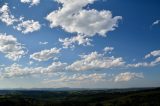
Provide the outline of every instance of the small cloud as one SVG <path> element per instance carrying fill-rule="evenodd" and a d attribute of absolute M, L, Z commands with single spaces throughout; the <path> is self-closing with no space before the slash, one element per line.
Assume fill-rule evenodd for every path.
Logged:
<path fill-rule="evenodd" d="M 103 50 L 105 53 L 113 51 L 115 49 L 112 47 L 105 47 Z"/>
<path fill-rule="evenodd" d="M 153 26 L 158 25 L 160 22 L 160 20 L 157 20 L 153 22 L 152 25 Z"/>
<path fill-rule="evenodd" d="M 0 21 L 4 22 L 7 26 L 12 25 L 16 22 L 18 22 L 18 18 L 17 20 L 11 13 L 7 3 L 5 4 L 1 7 L 0 8 Z"/>
<path fill-rule="evenodd" d="M 49 43 L 45 41 L 46 42 L 39 42 L 39 45 L 45 45 Z"/>
<path fill-rule="evenodd" d="M 40 2 L 40 0 L 21 0 L 21 4 L 22 3 L 30 4 L 30 7 L 36 5 L 38 5 Z"/>
<path fill-rule="evenodd" d="M 49 50 L 43 50 L 39 52 L 35 53 L 31 55 L 30 54 L 30 58 L 41 62 L 42 61 L 46 61 L 55 57 L 55 55 L 59 53 L 60 51 L 60 49 L 54 48 L 53 48 Z"/>
<path fill-rule="evenodd" d="M 11 8 L 16 9 L 16 7 L 14 6 Z"/>
<path fill-rule="evenodd" d="M 157 50 L 153 51 L 146 55 L 145 58 L 146 59 L 152 56 L 154 57 L 159 56 L 160 56 L 160 50 Z"/>
<path fill-rule="evenodd" d="M 19 32 L 20 30 L 23 34 L 27 34 L 35 31 L 38 31 L 41 27 L 40 23 L 37 21 L 31 20 L 23 21 L 23 18 L 21 23 L 20 23 L 16 26 L 13 27 L 18 30 Z"/>
<path fill-rule="evenodd" d="M 93 44 L 90 43 L 92 40 L 82 35 L 78 35 L 71 38 L 69 38 L 61 39 L 60 37 L 59 42 L 61 42 L 63 46 L 63 48 L 74 48 L 75 46 L 75 44 L 86 46 L 90 46 Z"/>
<path fill-rule="evenodd" d="M 27 51 L 23 50 L 26 48 L 22 45 L 24 44 L 19 43 L 16 38 L 12 35 L 1 34 L 0 32 L 0 52 L 6 55 L 5 56 L 5 57 L 14 61 L 16 61 L 20 59 L 21 57 L 27 53 Z"/>
<path fill-rule="evenodd" d="M 117 82 L 129 81 L 133 79 L 140 78 L 144 78 L 144 77 L 143 73 L 137 73 L 125 72 L 126 73 L 121 73 L 116 76 L 115 77 L 114 81 Z"/>

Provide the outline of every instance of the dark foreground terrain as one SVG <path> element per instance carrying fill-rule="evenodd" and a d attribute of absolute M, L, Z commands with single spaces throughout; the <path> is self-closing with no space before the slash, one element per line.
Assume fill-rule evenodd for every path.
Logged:
<path fill-rule="evenodd" d="M 122 89 L 102 90 L 87 90 L 83 89 L 75 90 L 0 90 L 0 106 L 160 106 L 160 88 L 150 88 L 146 89 Z"/>

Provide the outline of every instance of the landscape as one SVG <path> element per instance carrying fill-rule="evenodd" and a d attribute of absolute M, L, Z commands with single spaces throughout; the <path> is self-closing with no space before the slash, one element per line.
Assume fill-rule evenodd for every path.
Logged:
<path fill-rule="evenodd" d="M 0 93 L 0 106 L 160 106 L 160 88 L 140 88 L 120 89 L 80 89 L 60 88 L 58 89 L 42 89 L 22 90 L 1 90 Z"/>
<path fill-rule="evenodd" d="M 0 106 L 160 106 L 160 11 L 160 0 L 0 0 Z"/>

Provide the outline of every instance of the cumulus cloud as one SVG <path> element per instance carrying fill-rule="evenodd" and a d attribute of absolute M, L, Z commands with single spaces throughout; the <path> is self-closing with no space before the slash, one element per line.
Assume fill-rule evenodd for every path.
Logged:
<path fill-rule="evenodd" d="M 83 55 L 81 56 L 81 60 L 78 60 L 74 62 L 66 68 L 69 70 L 78 71 L 92 70 L 99 69 L 106 69 L 110 68 L 117 67 L 124 65 L 125 63 L 121 57 L 117 58 L 113 57 L 114 56 L 110 57 L 106 57 L 102 54 L 100 54 L 96 52 L 93 52 L 87 55 Z"/>
<path fill-rule="evenodd" d="M 143 73 L 137 73 L 125 72 L 126 73 L 121 73 L 116 76 L 115 77 L 114 81 L 117 82 L 128 81 L 134 79 L 140 78 L 144 78 L 144 77 Z"/>
<path fill-rule="evenodd" d="M 94 2 L 96 1 L 94 0 L 83 0 L 79 1 L 75 0 L 55 0 L 59 3 L 62 4 L 62 8 L 61 8 L 58 10 L 51 12 L 46 18 L 50 23 L 51 28 L 57 27 L 60 26 L 66 31 L 72 33 L 77 32 L 75 33 L 91 36 L 95 36 L 93 35 L 98 34 L 102 36 L 105 36 L 106 33 L 110 31 L 113 31 L 117 25 L 118 20 L 122 19 L 122 17 L 120 16 L 112 17 L 112 13 L 109 11 L 104 10 L 102 11 L 98 11 L 94 9 L 88 10 L 82 8 L 85 7 L 85 6 Z"/>
<path fill-rule="evenodd" d="M 47 74 L 61 71 L 65 70 L 65 68 L 67 64 L 65 63 L 57 62 L 53 62 L 52 64 L 46 67 L 22 67 L 21 65 L 17 64 L 13 64 L 10 66 L 3 68 L 3 72 L 0 74 L 0 78 L 10 78 L 19 77 L 23 77 L 37 75 L 43 74 L 44 75 L 46 74 L 47 76 Z"/>
<path fill-rule="evenodd" d="M 38 61 L 46 61 L 55 57 L 55 55 L 59 53 L 60 51 L 61 50 L 56 48 L 52 48 L 49 50 L 43 50 L 39 52 L 35 53 L 31 55 L 30 54 L 30 58 Z"/>
<path fill-rule="evenodd" d="M 20 31 L 24 34 L 30 33 L 36 31 L 38 31 L 41 27 L 40 23 L 38 21 L 30 20 L 25 20 L 27 21 L 23 21 L 16 26 L 13 27 L 18 30 L 19 31 Z"/>
<path fill-rule="evenodd" d="M 18 30 L 19 31 L 20 31 L 25 34 L 33 32 L 39 30 L 41 27 L 40 23 L 37 21 L 32 20 L 28 20 L 24 21 L 24 17 L 15 18 L 14 15 L 12 15 L 8 6 L 8 4 L 4 4 L 0 9 L 0 21 L 4 22 L 6 25 L 11 25 L 15 24 L 16 21 L 16 25 L 13 26 L 13 28 Z"/>
<path fill-rule="evenodd" d="M 112 47 L 105 47 L 103 50 L 105 53 L 113 51 L 115 49 Z"/>
<path fill-rule="evenodd" d="M 95 73 L 91 74 L 75 74 L 68 76 L 65 74 L 61 75 L 60 78 L 52 80 L 48 80 L 44 81 L 45 83 L 58 82 L 81 82 L 82 83 L 83 82 L 90 81 L 94 82 L 92 81 L 96 82 L 103 81 L 107 80 L 104 78 L 106 78 L 106 74 L 104 73 L 105 74 L 100 74 Z"/>
<path fill-rule="evenodd" d="M 14 61 L 15 61 L 19 60 L 22 56 L 26 54 L 26 51 L 24 49 L 26 48 L 22 45 L 24 44 L 19 43 L 16 38 L 12 35 L 0 34 L 0 52 L 6 55 L 5 56 L 5 57 Z"/>
<path fill-rule="evenodd" d="M 75 36 L 71 38 L 59 39 L 59 41 L 63 43 L 62 46 L 63 44 L 63 48 L 68 48 L 68 47 L 73 48 L 76 46 L 74 44 L 82 45 L 86 46 L 84 45 L 91 45 L 91 43 L 90 43 L 92 40 L 88 38 L 85 38 L 87 37 L 80 35 L 76 35 L 78 36 Z"/>
<path fill-rule="evenodd" d="M 29 6 L 38 5 L 40 2 L 40 0 L 21 0 L 21 3 L 26 3 L 31 5 Z"/>
<path fill-rule="evenodd" d="M 104 36 L 105 37 L 108 32 L 111 31 L 115 30 L 116 27 L 118 27 L 118 21 L 122 19 L 122 17 L 121 16 L 117 16 L 113 17 L 111 12 L 106 10 L 98 11 L 94 9 L 89 9 L 91 10 L 84 9 L 84 7 L 95 2 L 97 0 L 79 0 L 81 1 L 75 0 L 54 0 L 57 2 L 63 5 L 59 9 L 52 12 L 47 15 L 46 18 L 50 23 L 50 28 L 59 27 L 59 25 L 62 29 L 70 33 L 76 33 L 77 35 L 77 37 L 62 39 L 58 40 L 63 43 L 63 46 L 67 48 L 69 46 L 73 47 L 75 43 L 78 43 L 78 45 L 90 45 L 90 39 L 87 37 L 92 37 L 96 35 Z"/>
<path fill-rule="evenodd" d="M 19 20 L 17 19 L 12 15 L 8 6 L 8 4 L 4 4 L 1 8 L 0 6 L 0 21 L 4 22 L 6 25 L 12 25 Z"/>

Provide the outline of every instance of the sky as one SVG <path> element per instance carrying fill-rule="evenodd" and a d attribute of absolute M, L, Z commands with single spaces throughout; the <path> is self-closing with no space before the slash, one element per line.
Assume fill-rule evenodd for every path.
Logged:
<path fill-rule="evenodd" d="M 160 5 L 160 0 L 0 0 L 0 89 L 9 88 L 57 88 L 61 87 L 82 88 L 119 88 L 142 87 L 160 87 L 160 17 L 160 13 L 158 12 Z"/>

